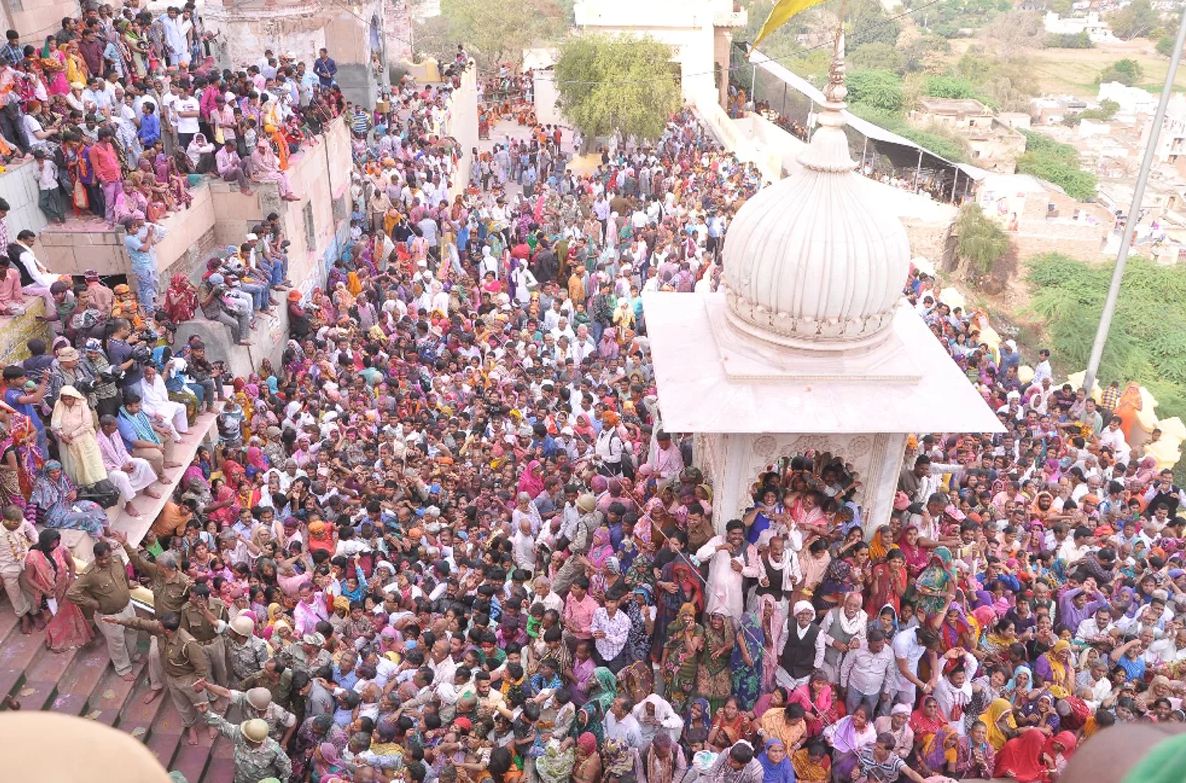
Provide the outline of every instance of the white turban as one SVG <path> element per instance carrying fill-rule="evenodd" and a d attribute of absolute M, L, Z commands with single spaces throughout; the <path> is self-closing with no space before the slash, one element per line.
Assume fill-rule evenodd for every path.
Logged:
<path fill-rule="evenodd" d="M 805 600 L 800 600 L 793 606 L 793 615 L 797 616 L 802 612 L 811 612 L 813 621 L 815 617 L 815 612 L 814 608 L 810 602 Z"/>

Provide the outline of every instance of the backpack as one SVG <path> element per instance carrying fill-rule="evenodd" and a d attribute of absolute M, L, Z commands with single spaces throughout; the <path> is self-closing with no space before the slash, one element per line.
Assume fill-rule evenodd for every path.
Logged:
<path fill-rule="evenodd" d="M 78 489 L 77 494 L 78 500 L 88 500 L 96 503 L 105 509 L 113 507 L 119 502 L 120 492 L 109 479 L 103 479 L 95 483 Z"/>

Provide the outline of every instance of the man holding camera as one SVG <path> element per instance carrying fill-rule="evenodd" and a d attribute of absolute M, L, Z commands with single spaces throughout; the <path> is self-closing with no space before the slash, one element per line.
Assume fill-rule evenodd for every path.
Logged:
<path fill-rule="evenodd" d="M 226 291 L 225 280 L 222 274 L 214 273 L 204 280 L 198 290 L 199 305 L 205 318 L 225 324 L 229 327 L 233 341 L 239 345 L 251 345 L 245 338 L 250 330 L 251 315 L 249 310 L 245 312 L 239 309 L 232 309 L 223 301 Z"/>

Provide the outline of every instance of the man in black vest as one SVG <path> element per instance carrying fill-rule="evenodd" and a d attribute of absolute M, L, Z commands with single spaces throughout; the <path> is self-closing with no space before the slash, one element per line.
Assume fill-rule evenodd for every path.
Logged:
<path fill-rule="evenodd" d="M 785 644 L 780 657 L 780 664 L 795 682 L 796 686 L 806 683 L 812 673 L 822 665 L 827 637 L 814 622 L 816 612 L 809 601 L 798 601 L 794 607 L 794 623 L 790 624 Z"/>
<path fill-rule="evenodd" d="M 1158 482 L 1146 491 L 1144 498 L 1147 502 L 1146 512 L 1151 518 L 1159 505 L 1164 505 L 1168 511 L 1168 517 L 1171 518 L 1175 516 L 1182 501 L 1182 490 L 1173 483 L 1173 470 L 1165 469 L 1160 472 Z"/>

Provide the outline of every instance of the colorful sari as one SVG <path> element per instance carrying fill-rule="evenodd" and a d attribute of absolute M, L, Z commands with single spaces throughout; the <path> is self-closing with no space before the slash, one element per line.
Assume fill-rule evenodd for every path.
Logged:
<path fill-rule="evenodd" d="M 709 623 L 704 627 L 704 645 L 701 651 L 696 684 L 697 693 L 708 700 L 714 713 L 721 708 L 732 692 L 732 674 L 730 667 L 732 652 L 736 644 L 733 622 L 728 616 L 720 615 L 723 619 L 722 627 L 718 630 Z"/>
<path fill-rule="evenodd" d="M 70 555 L 65 548 L 57 544 L 60 540 L 60 534 L 55 530 L 43 530 L 40 534 L 38 545 L 31 549 L 26 557 L 23 581 L 31 594 L 35 611 L 43 606 L 49 610 L 53 616 L 46 628 L 46 645 L 52 652 L 63 652 L 89 643 L 93 637 L 92 627 L 80 609 L 65 597 L 73 579 L 68 559 Z"/>
<path fill-rule="evenodd" d="M 741 711 L 751 711 L 761 690 L 764 658 L 765 639 L 758 617 L 753 613 L 745 613 L 741 620 L 738 641 L 732 653 L 730 665 L 732 671 L 733 695 L 737 698 Z M 745 652 L 748 652 L 749 660 L 747 663 Z"/>
<path fill-rule="evenodd" d="M 704 628 L 694 621 L 696 610 L 692 604 L 685 604 L 674 621 L 667 626 L 666 633 L 667 640 L 662 659 L 661 672 L 667 698 L 677 712 L 682 714 L 696 685 L 698 664 L 697 660 L 700 647 L 704 642 Z"/>

